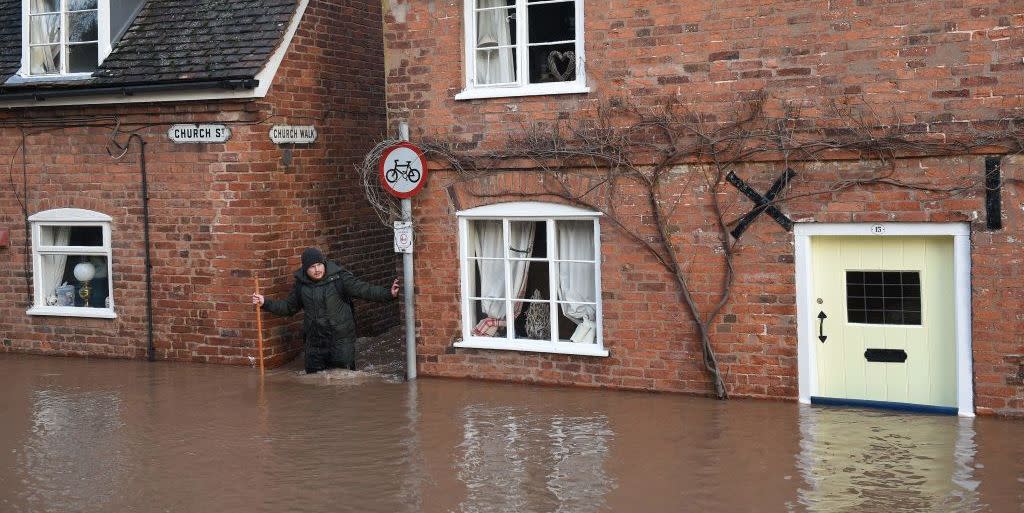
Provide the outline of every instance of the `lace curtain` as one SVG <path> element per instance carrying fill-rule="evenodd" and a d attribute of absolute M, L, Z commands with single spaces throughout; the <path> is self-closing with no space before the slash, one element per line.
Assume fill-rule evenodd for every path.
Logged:
<path fill-rule="evenodd" d="M 561 304 L 562 314 L 578 325 L 585 320 L 595 321 L 596 317 L 596 308 L 594 304 L 583 304 L 596 302 L 595 263 L 559 262 L 559 278 L 558 282 L 560 298 L 570 302 Z M 594 261 L 594 227 L 591 221 L 559 221 L 557 239 L 559 260 L 583 260 Z"/>
<path fill-rule="evenodd" d="M 64 255 L 44 255 L 43 260 L 41 283 L 45 301 L 47 295 L 55 294 L 55 289 L 59 286 L 64 275 L 68 256 Z M 44 227 L 41 231 L 41 245 L 50 246 L 66 246 L 70 243 L 71 227 Z"/>
<path fill-rule="evenodd" d="M 478 12 L 477 21 L 476 82 L 482 85 L 515 82 L 514 48 L 505 46 L 511 45 L 511 9 L 497 8 L 506 5 L 506 0 L 478 0 L 478 5 L 480 9 L 495 8 Z"/>
<path fill-rule="evenodd" d="M 38 74 L 59 73 L 60 42 L 61 38 L 60 31 L 60 13 L 50 15 L 30 15 L 29 40 L 31 45 L 30 52 L 30 74 Z M 43 0 L 30 0 L 30 13 L 47 12 L 51 10 L 50 2 Z"/>
<path fill-rule="evenodd" d="M 505 319 L 506 315 L 503 235 L 503 225 L 501 221 L 478 221 L 474 223 L 476 237 L 473 257 L 493 258 L 497 260 L 477 260 L 480 281 L 481 297 L 494 298 L 481 301 L 481 309 L 491 319 Z M 527 256 L 533 246 L 535 234 L 534 223 L 511 223 L 509 246 L 513 248 L 526 248 Z M 520 299 L 524 296 L 527 276 L 528 261 L 510 261 L 513 299 Z"/>

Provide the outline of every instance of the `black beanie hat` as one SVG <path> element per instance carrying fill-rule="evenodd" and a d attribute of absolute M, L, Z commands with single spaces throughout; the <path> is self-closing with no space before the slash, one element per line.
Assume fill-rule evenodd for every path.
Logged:
<path fill-rule="evenodd" d="M 301 256 L 302 273 L 305 273 L 312 265 L 325 262 L 324 256 L 320 250 L 316 248 L 311 247 L 304 250 Z"/>

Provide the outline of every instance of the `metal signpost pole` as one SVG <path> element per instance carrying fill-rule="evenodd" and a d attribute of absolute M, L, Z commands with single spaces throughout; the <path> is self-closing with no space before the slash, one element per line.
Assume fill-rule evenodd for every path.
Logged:
<path fill-rule="evenodd" d="M 416 347 L 415 324 L 414 293 L 414 275 L 413 252 L 404 252 L 403 257 L 404 281 L 403 285 L 405 309 L 406 355 L 407 380 L 411 381 L 416 378 Z M 401 199 L 402 220 L 412 224 L 412 208 L 411 199 Z M 409 142 L 409 128 L 407 122 L 401 122 L 399 126 L 399 138 L 405 142 Z"/>

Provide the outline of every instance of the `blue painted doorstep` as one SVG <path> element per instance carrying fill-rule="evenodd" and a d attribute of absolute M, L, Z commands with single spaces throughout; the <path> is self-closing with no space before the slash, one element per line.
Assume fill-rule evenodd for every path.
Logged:
<path fill-rule="evenodd" d="M 947 407 L 906 403 L 865 400 L 822 397 L 815 397 L 811 396 L 811 403 L 819 405 L 861 407 L 892 410 L 920 413 L 951 415 L 957 415 L 958 411 L 957 407 Z"/>

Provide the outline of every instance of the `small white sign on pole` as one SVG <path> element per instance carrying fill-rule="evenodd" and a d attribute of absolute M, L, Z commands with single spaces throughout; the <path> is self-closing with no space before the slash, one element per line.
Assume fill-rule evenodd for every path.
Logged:
<path fill-rule="evenodd" d="M 310 126 L 274 125 L 270 130 L 269 134 L 272 141 L 276 144 L 310 144 L 316 141 L 318 135 L 316 127 Z"/>
<path fill-rule="evenodd" d="M 232 133 L 230 128 L 222 124 L 174 124 L 168 130 L 168 136 L 171 141 L 178 144 L 197 143 L 223 143 L 230 139 Z"/>
<path fill-rule="evenodd" d="M 397 253 L 413 253 L 413 231 L 411 222 L 397 221 L 394 224 L 394 251 Z"/>

